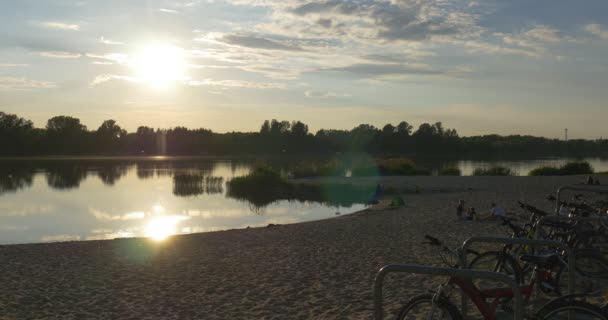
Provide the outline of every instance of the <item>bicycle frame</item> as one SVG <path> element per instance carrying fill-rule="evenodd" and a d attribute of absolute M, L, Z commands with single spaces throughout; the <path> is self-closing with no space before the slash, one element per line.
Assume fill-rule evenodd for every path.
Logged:
<path fill-rule="evenodd" d="M 487 289 L 481 290 L 474 285 L 470 279 L 455 277 L 451 277 L 448 282 L 448 285 L 456 286 L 460 288 L 464 294 L 473 302 L 485 320 L 494 320 L 496 317 L 496 310 L 500 304 L 500 300 L 504 298 L 514 298 L 515 295 L 513 289 L 508 287 Z M 536 274 L 535 273 L 528 284 L 519 286 L 523 301 L 528 303 L 534 291 L 534 289 L 537 283 L 545 274 L 535 270 Z"/>

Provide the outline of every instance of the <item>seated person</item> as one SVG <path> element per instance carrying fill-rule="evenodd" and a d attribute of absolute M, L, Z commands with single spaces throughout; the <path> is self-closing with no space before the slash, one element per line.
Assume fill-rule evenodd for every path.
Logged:
<path fill-rule="evenodd" d="M 490 214 L 486 217 L 479 220 L 500 220 L 504 217 L 506 217 L 506 212 L 504 208 L 498 206 L 494 203 L 492 203 L 491 206 L 490 210 Z"/>
<path fill-rule="evenodd" d="M 474 207 L 472 207 L 467 210 L 467 217 L 464 219 L 470 221 L 476 220 L 478 219 L 476 211 Z"/>

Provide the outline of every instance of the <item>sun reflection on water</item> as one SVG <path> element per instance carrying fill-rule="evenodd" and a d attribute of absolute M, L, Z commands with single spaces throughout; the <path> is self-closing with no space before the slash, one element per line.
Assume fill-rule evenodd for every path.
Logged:
<path fill-rule="evenodd" d="M 166 216 L 160 216 L 152 218 L 148 223 L 145 228 L 145 234 L 146 236 L 158 241 L 161 241 L 172 235 L 176 234 L 178 231 L 178 225 L 180 222 L 188 219 L 188 217 L 183 216 L 171 215 Z"/>

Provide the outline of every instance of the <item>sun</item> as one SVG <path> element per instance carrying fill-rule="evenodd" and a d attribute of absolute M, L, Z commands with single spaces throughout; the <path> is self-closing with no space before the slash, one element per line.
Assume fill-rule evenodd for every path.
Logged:
<path fill-rule="evenodd" d="M 185 73 L 186 65 L 184 55 L 184 50 L 175 46 L 164 44 L 155 44 L 142 47 L 138 53 L 134 57 L 131 63 L 135 78 L 140 82 L 155 88 L 166 88 L 186 79 Z"/>

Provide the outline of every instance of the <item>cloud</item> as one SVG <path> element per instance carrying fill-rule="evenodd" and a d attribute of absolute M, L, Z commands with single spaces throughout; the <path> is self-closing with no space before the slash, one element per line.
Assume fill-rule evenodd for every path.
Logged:
<path fill-rule="evenodd" d="M 136 78 L 128 76 L 121 75 L 105 74 L 99 74 L 101 75 L 97 75 L 95 79 L 90 83 L 90 87 L 95 86 L 108 81 L 115 80 L 120 80 L 130 82 L 139 82 Z"/>
<path fill-rule="evenodd" d="M 78 31 L 80 28 L 80 26 L 75 24 L 70 24 L 61 22 L 48 21 L 44 22 L 33 22 L 40 27 L 50 29 L 64 30 L 71 31 Z"/>
<path fill-rule="evenodd" d="M 313 91 L 307 91 L 303 94 L 308 98 L 325 99 L 326 99 L 334 97 L 349 97 L 352 95 L 348 94 L 343 94 L 331 92 Z"/>
<path fill-rule="evenodd" d="M 193 86 L 216 86 L 234 88 L 242 88 L 265 89 L 282 89 L 286 88 L 286 84 L 281 83 L 256 82 L 237 80 L 216 80 L 206 79 L 201 81 L 195 80 L 188 81 L 188 85 Z"/>
<path fill-rule="evenodd" d="M 224 35 L 221 39 L 224 43 L 244 47 L 252 48 L 257 49 L 272 50 L 295 51 L 303 51 L 303 49 L 295 45 L 285 44 L 278 41 L 273 40 L 254 36 L 246 35 L 231 34 L 229 35 Z"/>
<path fill-rule="evenodd" d="M 608 30 L 605 29 L 602 25 L 598 24 L 589 24 L 584 27 L 585 31 L 599 37 L 604 40 L 608 40 Z"/>
<path fill-rule="evenodd" d="M 523 36 L 528 38 L 537 40 L 545 42 L 550 42 L 555 43 L 561 41 L 561 36 L 559 30 L 545 25 L 536 25 L 536 26 L 527 31 L 523 32 Z"/>
<path fill-rule="evenodd" d="M 27 67 L 30 65 L 26 64 L 22 64 L 8 63 L 0 63 L 0 68 L 6 68 L 23 67 Z"/>
<path fill-rule="evenodd" d="M 323 69 L 323 71 L 341 72 L 345 72 L 367 77 L 387 76 L 404 75 L 436 75 L 446 73 L 441 71 L 433 69 L 426 65 L 412 64 L 399 64 L 393 63 L 381 64 L 359 63 L 341 67 Z"/>
<path fill-rule="evenodd" d="M 80 58 L 81 54 L 80 53 L 76 53 L 59 51 L 47 51 L 43 52 L 40 52 L 40 55 L 46 57 L 50 58 L 65 59 L 73 59 Z"/>
<path fill-rule="evenodd" d="M 85 56 L 89 58 L 107 60 L 112 62 L 108 64 L 114 63 L 123 64 L 127 63 L 129 61 L 129 57 L 127 54 L 121 53 L 112 53 L 102 54 L 86 53 Z M 96 63 L 99 64 L 107 64 L 109 63 Z"/>
<path fill-rule="evenodd" d="M 175 14 L 179 13 L 179 11 L 168 9 L 162 8 L 158 10 L 161 12 Z"/>
<path fill-rule="evenodd" d="M 110 45 L 120 45 L 124 44 L 124 43 L 107 39 L 102 36 L 99 40 L 98 42 L 103 44 Z"/>
<path fill-rule="evenodd" d="M 6 91 L 11 90 L 20 90 L 43 89 L 54 88 L 57 86 L 52 82 L 33 80 L 24 78 L 12 77 L 0 77 L 0 90 Z"/>

